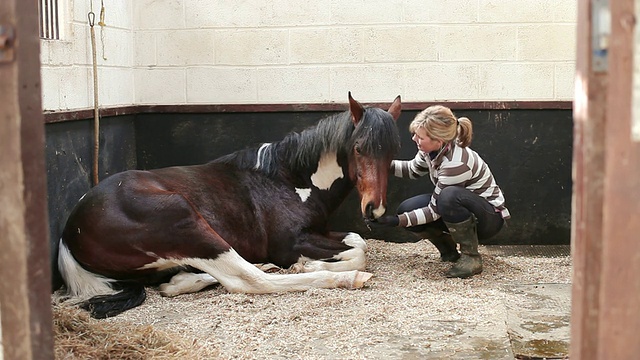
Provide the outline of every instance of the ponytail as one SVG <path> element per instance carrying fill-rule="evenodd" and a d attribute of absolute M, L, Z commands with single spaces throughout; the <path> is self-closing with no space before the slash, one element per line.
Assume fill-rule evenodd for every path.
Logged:
<path fill-rule="evenodd" d="M 470 119 L 466 117 L 462 117 L 457 119 L 458 124 L 458 128 L 457 143 L 460 147 L 466 147 L 470 145 L 472 140 L 473 134 L 473 127 Z"/>

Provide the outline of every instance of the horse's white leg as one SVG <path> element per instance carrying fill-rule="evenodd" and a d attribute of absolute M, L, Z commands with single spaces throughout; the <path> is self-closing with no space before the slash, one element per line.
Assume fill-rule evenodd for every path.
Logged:
<path fill-rule="evenodd" d="M 281 270 L 281 268 L 274 264 L 270 263 L 261 263 L 257 264 L 254 264 L 257 268 L 265 272 L 276 272 L 280 270 Z"/>
<path fill-rule="evenodd" d="M 216 279 L 207 273 L 194 273 L 182 271 L 172 277 L 169 283 L 164 283 L 159 286 L 160 294 L 167 297 L 173 297 L 181 294 L 197 292 L 211 285 L 219 283 Z"/>
<path fill-rule="evenodd" d="M 343 271 L 356 270 L 364 271 L 366 266 L 366 256 L 365 252 L 367 248 L 366 242 L 359 234 L 353 233 L 350 233 L 341 241 L 346 244 L 354 248 L 336 254 L 333 258 L 339 261 L 331 262 L 310 259 L 306 257 L 301 257 L 296 264 L 292 265 L 291 270 L 298 272 L 311 272 L 325 270 L 337 272 Z"/>
<path fill-rule="evenodd" d="M 367 249 L 366 241 L 358 234 L 357 233 L 349 232 L 342 241 L 344 243 L 355 248 L 359 248 L 363 250 L 364 251 L 368 250 Z"/>
<path fill-rule="evenodd" d="M 347 288 L 351 289 L 363 287 L 364 283 L 371 278 L 372 274 L 355 270 L 342 272 L 320 271 L 308 273 L 292 274 L 277 274 L 265 273 L 241 257 L 235 250 L 231 249 L 212 260 L 208 259 L 182 259 L 173 261 L 182 265 L 188 265 L 206 272 L 219 281 L 229 292 L 244 293 L 267 293 L 303 291 L 313 288 Z"/>
<path fill-rule="evenodd" d="M 207 273 L 194 273 L 182 271 L 172 277 L 170 281 L 159 286 L 159 291 L 162 296 L 171 297 L 183 294 L 197 292 L 209 286 L 220 283 L 220 282 Z M 281 269 L 275 265 L 270 263 L 265 264 L 253 264 L 259 269 L 265 272 L 276 271 Z"/>

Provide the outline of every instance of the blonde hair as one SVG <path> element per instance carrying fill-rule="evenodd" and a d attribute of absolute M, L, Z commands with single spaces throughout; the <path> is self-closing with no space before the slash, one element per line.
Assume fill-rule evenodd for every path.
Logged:
<path fill-rule="evenodd" d="M 443 141 L 445 143 L 456 140 L 458 146 L 463 147 L 469 146 L 471 142 L 473 134 L 473 129 L 471 120 L 466 117 L 456 118 L 452 111 L 447 107 L 440 105 L 433 105 L 418 113 L 414 119 L 410 124 L 409 129 L 414 134 L 418 128 L 423 128 L 426 132 L 428 136 L 434 139 Z"/>

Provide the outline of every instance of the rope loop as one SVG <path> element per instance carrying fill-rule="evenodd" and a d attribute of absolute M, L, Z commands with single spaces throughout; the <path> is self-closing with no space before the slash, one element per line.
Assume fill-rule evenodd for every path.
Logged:
<path fill-rule="evenodd" d="M 92 11 L 88 13 L 89 26 L 92 27 L 94 27 L 95 19 L 95 13 Z"/>

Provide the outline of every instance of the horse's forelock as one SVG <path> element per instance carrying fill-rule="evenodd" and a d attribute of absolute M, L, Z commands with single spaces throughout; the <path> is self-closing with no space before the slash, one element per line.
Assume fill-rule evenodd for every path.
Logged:
<path fill-rule="evenodd" d="M 376 158 L 388 156 L 394 156 L 400 150 L 400 139 L 398 130 L 395 122 L 390 114 L 383 110 L 378 108 L 367 108 L 362 120 L 359 122 L 350 138 L 350 146 L 354 146 L 357 141 L 362 152 Z"/>

